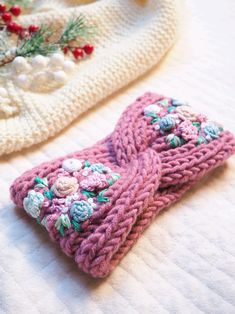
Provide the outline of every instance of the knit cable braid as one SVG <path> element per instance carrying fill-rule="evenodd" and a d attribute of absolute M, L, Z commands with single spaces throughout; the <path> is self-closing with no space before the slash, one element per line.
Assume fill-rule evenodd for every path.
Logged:
<path fill-rule="evenodd" d="M 204 115 L 195 113 L 189 106 L 176 100 L 152 93 L 146 93 L 127 108 L 122 115 L 112 134 L 92 147 L 41 165 L 25 173 L 15 181 L 11 188 L 11 196 L 16 205 L 24 209 L 33 217 L 46 228 L 51 238 L 58 243 L 63 251 L 69 256 L 73 257 L 80 268 L 94 277 L 103 277 L 108 275 L 132 246 L 138 238 L 160 211 L 181 198 L 187 190 L 210 171 L 219 166 L 230 156 L 235 152 L 235 139 L 231 133 L 223 130 L 221 126 L 207 119 Z"/>

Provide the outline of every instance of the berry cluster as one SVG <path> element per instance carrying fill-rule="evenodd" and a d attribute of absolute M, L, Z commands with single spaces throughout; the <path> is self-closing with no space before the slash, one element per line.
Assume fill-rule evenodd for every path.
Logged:
<path fill-rule="evenodd" d="M 90 44 L 87 44 L 82 47 L 77 47 L 65 46 L 63 49 L 64 54 L 66 54 L 70 51 L 71 51 L 75 59 L 81 59 L 85 57 L 85 55 L 90 55 L 92 54 L 94 50 L 94 46 Z"/>
<path fill-rule="evenodd" d="M 6 28 L 6 29 L 9 33 L 13 33 L 18 35 L 21 38 L 29 37 L 32 33 L 34 33 L 39 30 L 39 26 L 35 25 L 30 25 L 30 26 L 26 28 L 19 24 L 13 21 L 13 16 L 17 17 L 21 14 L 22 10 L 20 6 L 16 5 L 11 6 L 8 10 L 7 7 L 4 3 L 0 3 L 0 24 L 1 28 Z"/>

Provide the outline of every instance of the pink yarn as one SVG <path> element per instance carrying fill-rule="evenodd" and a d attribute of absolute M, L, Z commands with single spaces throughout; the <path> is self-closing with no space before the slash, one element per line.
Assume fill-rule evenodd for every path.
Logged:
<path fill-rule="evenodd" d="M 23 207 L 23 201 L 29 190 L 34 188 L 34 180 L 36 176 L 48 178 L 48 182 L 52 185 L 57 177 L 63 160 L 67 158 L 77 158 L 103 164 L 121 175 L 120 179 L 113 184 L 103 195 L 109 198 L 109 202 L 100 204 L 88 221 L 83 223 L 80 233 L 71 228 L 66 231 L 63 237 L 54 226 L 56 215 L 51 212 L 49 216 L 48 232 L 51 238 L 60 244 L 62 250 L 68 255 L 73 257 L 80 268 L 94 277 L 103 277 L 109 274 L 120 261 L 159 212 L 181 198 L 183 194 L 205 175 L 210 171 L 219 166 L 230 156 L 235 152 L 235 141 L 233 135 L 227 131 L 223 131 L 218 139 L 197 146 L 194 139 L 184 145 L 173 149 L 165 141 L 166 135 L 156 131 L 149 122 L 149 118 L 143 115 L 144 108 L 164 98 L 163 96 L 151 93 L 146 93 L 125 110 L 115 128 L 113 133 L 92 147 L 41 165 L 25 173 L 15 181 L 11 187 L 11 197 L 17 206 Z"/>

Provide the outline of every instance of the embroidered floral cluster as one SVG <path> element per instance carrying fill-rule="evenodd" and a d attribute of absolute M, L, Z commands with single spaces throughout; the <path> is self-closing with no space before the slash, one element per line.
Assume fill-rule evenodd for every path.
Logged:
<path fill-rule="evenodd" d="M 108 189 L 112 185 L 120 178 L 120 174 L 112 172 L 112 170 L 101 163 L 92 163 L 74 158 L 70 158 L 63 161 L 61 168 L 60 168 L 56 179 L 52 185 L 50 186 L 47 178 L 36 177 L 34 189 L 29 191 L 27 197 L 24 198 L 23 204 L 26 212 L 47 228 L 47 217 L 48 211 L 56 216 L 55 227 L 63 237 L 65 233 L 65 229 L 69 229 L 73 227 L 78 233 L 81 229 L 81 224 L 89 219 L 100 203 L 109 202 L 109 198 L 104 196 L 104 194 Z"/>
<path fill-rule="evenodd" d="M 173 149 L 184 144 L 191 140 L 195 140 L 197 144 L 207 143 L 213 140 L 218 138 L 223 130 L 221 126 L 215 122 L 209 121 L 205 115 L 196 112 L 186 103 L 178 100 L 166 98 L 148 106 L 144 108 L 144 115 L 152 118 L 151 122 L 154 126 L 155 130 L 166 136 L 166 143 L 170 145 Z"/>

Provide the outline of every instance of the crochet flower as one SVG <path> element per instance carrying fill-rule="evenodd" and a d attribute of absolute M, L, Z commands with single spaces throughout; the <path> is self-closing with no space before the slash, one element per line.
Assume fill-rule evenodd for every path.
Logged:
<path fill-rule="evenodd" d="M 39 217 L 41 208 L 44 200 L 44 196 L 39 192 L 34 192 L 36 191 L 32 190 L 30 192 L 29 190 L 27 197 L 24 198 L 23 203 L 24 208 L 28 214 L 32 216 L 33 218 L 37 218 Z"/>
<path fill-rule="evenodd" d="M 108 183 L 105 175 L 96 172 L 91 175 L 90 175 L 85 179 L 80 182 L 80 184 L 81 188 L 85 190 L 90 191 L 100 190 L 106 188 L 108 185 Z"/>
<path fill-rule="evenodd" d="M 180 106 L 176 108 L 176 112 L 177 112 L 179 117 L 183 120 L 197 121 L 198 115 L 191 107 L 186 105 L 181 105 L 183 106 Z"/>
<path fill-rule="evenodd" d="M 145 116 L 149 116 L 156 115 L 161 111 L 161 107 L 159 105 L 155 104 L 151 104 L 144 108 L 144 112 Z"/>
<path fill-rule="evenodd" d="M 90 167 L 93 172 L 97 172 L 103 174 L 101 173 L 106 173 L 111 171 L 110 168 L 109 168 L 105 166 L 101 163 L 94 163 L 96 164 L 92 164 Z"/>
<path fill-rule="evenodd" d="M 72 158 L 68 158 L 70 159 L 65 159 L 62 164 L 62 168 L 66 171 L 70 173 L 72 173 L 76 171 L 79 171 L 82 167 L 82 161 L 81 161 L 78 159 Z"/>
<path fill-rule="evenodd" d="M 72 177 L 63 176 L 59 177 L 58 177 L 53 186 L 52 189 L 56 196 L 61 197 L 65 197 L 72 194 L 76 192 L 79 186 L 76 178 Z"/>
<path fill-rule="evenodd" d="M 176 124 L 175 120 L 173 116 L 169 114 L 164 117 L 160 119 L 159 126 L 160 130 L 165 131 L 172 129 L 175 125 Z"/>
<path fill-rule="evenodd" d="M 220 135 L 220 131 L 221 133 L 219 126 L 212 122 L 208 122 L 206 123 L 202 123 L 202 125 L 201 125 L 204 132 L 206 136 L 206 139 L 210 140 L 213 139 L 217 139 Z"/>
<path fill-rule="evenodd" d="M 79 201 L 74 201 L 70 209 L 70 213 L 74 221 L 75 220 L 77 222 L 82 222 L 86 220 L 91 217 L 93 213 L 93 209 L 92 205 L 88 202 L 83 200 Z"/>
<path fill-rule="evenodd" d="M 192 124 L 193 123 L 188 120 L 185 120 L 185 121 L 181 123 L 179 129 L 181 133 L 182 138 L 187 141 L 196 139 L 198 136 L 198 131 L 197 127 Z"/>

